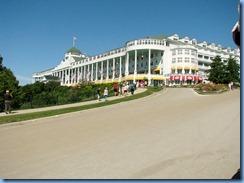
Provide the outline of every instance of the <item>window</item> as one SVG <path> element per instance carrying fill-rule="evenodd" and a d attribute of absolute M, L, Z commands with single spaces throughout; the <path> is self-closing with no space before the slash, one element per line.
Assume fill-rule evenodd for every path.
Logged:
<path fill-rule="evenodd" d="M 172 56 L 176 55 L 176 50 L 173 50 L 172 52 Z"/>
<path fill-rule="evenodd" d="M 172 58 L 172 63 L 176 63 L 176 58 Z"/>
<path fill-rule="evenodd" d="M 189 57 L 185 57 L 185 63 L 189 63 L 189 59 L 190 61 Z"/>
<path fill-rule="evenodd" d="M 191 55 L 196 55 L 196 51 L 195 50 L 191 50 Z"/>
<path fill-rule="evenodd" d="M 178 51 L 178 55 L 181 55 L 182 53 L 182 49 L 179 49 Z"/>
<path fill-rule="evenodd" d="M 190 53 L 190 51 L 186 49 L 185 52 L 186 55 L 189 55 Z"/>
<path fill-rule="evenodd" d="M 178 61 L 177 59 L 178 63 L 180 63 L 182 62 L 182 57 L 178 57 Z"/>
<path fill-rule="evenodd" d="M 203 58 L 203 55 L 198 55 L 198 58 Z"/>

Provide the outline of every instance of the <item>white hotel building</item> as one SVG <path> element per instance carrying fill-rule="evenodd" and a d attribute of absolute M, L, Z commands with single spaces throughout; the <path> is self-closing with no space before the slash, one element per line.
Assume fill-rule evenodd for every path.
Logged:
<path fill-rule="evenodd" d="M 149 37 L 128 41 L 125 46 L 92 56 L 86 56 L 74 47 L 67 51 L 64 58 L 59 65 L 52 69 L 35 73 L 33 75 L 33 81 L 47 82 L 53 80 L 60 81 L 62 85 L 76 85 L 82 80 L 92 81 L 96 83 L 106 83 L 126 81 L 130 82 L 147 81 L 149 85 L 155 82 L 168 85 L 181 84 L 195 84 L 201 82 L 208 77 L 204 72 L 209 69 L 213 58 L 219 55 L 224 63 L 231 55 L 240 64 L 240 49 L 223 48 L 221 45 L 217 45 L 213 43 L 199 42 L 195 39 L 190 39 L 186 37 L 181 38 L 176 34 L 169 36 L 165 36 Z"/>

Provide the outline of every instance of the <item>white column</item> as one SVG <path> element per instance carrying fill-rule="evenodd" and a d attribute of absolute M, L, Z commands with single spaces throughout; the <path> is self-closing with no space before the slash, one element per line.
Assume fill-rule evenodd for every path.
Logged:
<path fill-rule="evenodd" d="M 122 57 L 120 57 L 119 66 L 119 81 L 120 81 L 122 77 L 122 72 L 121 74 L 122 68 Z"/>
<path fill-rule="evenodd" d="M 71 78 L 71 69 L 68 69 L 68 84 L 71 84 L 71 80 L 70 82 Z"/>
<path fill-rule="evenodd" d="M 100 79 L 102 82 L 103 78 L 103 62 L 102 60 L 101 67 L 101 71 L 102 71 L 100 75 L 101 75 L 101 79 Z"/>
<path fill-rule="evenodd" d="M 84 67 L 84 74 L 83 72 L 84 76 L 83 74 L 84 78 L 83 76 L 84 80 L 87 80 L 86 75 L 86 64 Z"/>
<path fill-rule="evenodd" d="M 96 62 L 96 70 L 95 68 L 96 72 L 95 77 L 95 81 L 97 81 L 98 77 L 97 79 L 98 67 L 98 62 Z"/>
<path fill-rule="evenodd" d="M 151 85 L 151 49 L 149 49 L 148 56 L 148 85 Z"/>
<path fill-rule="evenodd" d="M 78 80 L 78 84 L 82 78 L 82 67 L 79 67 L 78 71 L 79 70 Z"/>
<path fill-rule="evenodd" d="M 78 67 L 76 67 L 75 70 L 75 82 L 77 85 L 78 81 Z"/>
<path fill-rule="evenodd" d="M 62 85 L 66 84 L 64 82 L 64 72 L 62 71 L 60 71 L 60 75 L 62 80 L 60 81 L 62 81 Z"/>
<path fill-rule="evenodd" d="M 81 65 L 80 70 L 80 75 L 78 76 L 80 76 L 79 80 L 83 80 L 83 67 Z"/>
<path fill-rule="evenodd" d="M 137 50 L 135 50 L 135 57 L 134 70 L 134 76 L 133 83 L 137 82 L 136 81 L 137 69 Z"/>
<path fill-rule="evenodd" d="M 93 68 L 93 64 L 91 64 L 91 81 L 93 81 L 93 73 L 94 69 Z"/>
<path fill-rule="evenodd" d="M 109 78 L 109 60 L 107 60 L 107 70 L 106 74 L 107 72 L 106 76 L 106 80 L 110 79 Z"/>
<path fill-rule="evenodd" d="M 126 59 L 125 68 L 125 76 L 128 76 L 129 74 L 129 54 L 127 51 L 126 55 Z"/>
<path fill-rule="evenodd" d="M 113 66 L 111 67 L 113 67 L 112 80 L 116 79 L 115 78 L 115 58 L 113 58 Z"/>
<path fill-rule="evenodd" d="M 88 65 L 87 72 L 88 70 L 87 75 L 88 76 L 87 79 L 89 82 L 90 80 L 90 76 L 91 74 L 90 69 L 90 65 Z M 88 75 L 88 74 L 89 74 L 90 75 Z"/>

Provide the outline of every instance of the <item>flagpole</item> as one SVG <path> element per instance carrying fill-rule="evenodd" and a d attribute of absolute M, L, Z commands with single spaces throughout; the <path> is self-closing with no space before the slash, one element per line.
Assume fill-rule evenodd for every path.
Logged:
<path fill-rule="evenodd" d="M 73 48 L 75 45 L 75 40 L 78 38 L 75 36 L 73 36 Z"/>

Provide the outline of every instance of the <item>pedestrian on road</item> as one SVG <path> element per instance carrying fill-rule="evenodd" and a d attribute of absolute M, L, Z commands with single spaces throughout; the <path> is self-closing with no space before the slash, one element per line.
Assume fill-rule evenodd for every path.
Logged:
<path fill-rule="evenodd" d="M 104 92 L 104 98 L 106 102 L 107 100 L 108 95 L 108 91 L 107 87 L 105 87 Z"/>
<path fill-rule="evenodd" d="M 134 93 L 135 88 L 134 84 L 131 84 L 130 89 L 132 96 Z"/>
<path fill-rule="evenodd" d="M 116 83 L 114 83 L 113 88 L 115 97 L 116 96 L 118 95 L 118 84 Z"/>
<path fill-rule="evenodd" d="M 97 100 L 100 101 L 100 97 L 101 91 L 99 87 L 97 90 Z"/>
<path fill-rule="evenodd" d="M 10 94 L 9 90 L 6 90 L 6 93 L 4 95 L 5 108 L 5 112 L 6 114 L 11 113 L 11 101 L 13 97 L 11 93 Z"/>
<path fill-rule="evenodd" d="M 227 85 L 229 86 L 229 90 L 232 91 L 233 89 L 233 82 L 231 82 Z"/>

